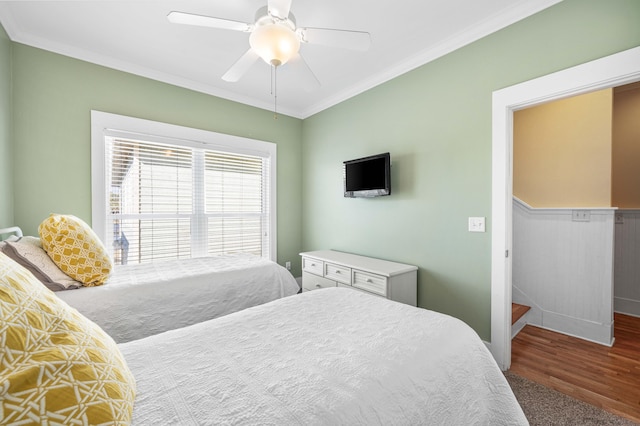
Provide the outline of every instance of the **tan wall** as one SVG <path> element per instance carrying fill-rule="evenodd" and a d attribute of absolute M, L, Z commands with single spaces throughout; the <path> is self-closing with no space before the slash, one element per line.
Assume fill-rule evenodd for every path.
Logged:
<path fill-rule="evenodd" d="M 612 205 L 621 208 L 640 208 L 640 83 L 633 84 L 614 89 L 613 114 L 612 187 Z"/>
<path fill-rule="evenodd" d="M 612 88 L 596 92 L 570 98 L 514 112 L 514 180 L 513 194 L 533 207 L 611 207 L 612 167 L 612 115 L 613 93 Z"/>

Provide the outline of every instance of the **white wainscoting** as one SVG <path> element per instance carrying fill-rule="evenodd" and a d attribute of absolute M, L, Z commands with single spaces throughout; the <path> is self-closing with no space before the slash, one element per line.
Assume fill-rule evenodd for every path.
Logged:
<path fill-rule="evenodd" d="M 614 273 L 614 311 L 640 317 L 640 210 L 618 210 L 615 215 L 615 250 Z"/>
<path fill-rule="evenodd" d="M 528 323 L 606 345 L 613 344 L 613 304 L 614 208 L 591 208 L 543 209 L 531 207 L 514 197 L 513 208 L 513 257 L 512 261 L 513 301 L 532 307 L 527 317 Z M 574 212 L 589 215 L 589 221 L 574 221 Z"/>

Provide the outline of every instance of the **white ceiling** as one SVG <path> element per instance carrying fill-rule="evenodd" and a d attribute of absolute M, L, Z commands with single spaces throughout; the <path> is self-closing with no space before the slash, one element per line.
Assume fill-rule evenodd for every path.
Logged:
<path fill-rule="evenodd" d="M 172 24 L 165 17 L 172 10 L 253 23 L 256 11 L 266 5 L 266 0 L 154 0 L 12 1 L 0 0 L 0 22 L 13 41 L 265 109 L 273 110 L 269 65 L 260 61 L 237 83 L 224 82 L 221 77 L 248 48 L 248 33 L 201 27 Z M 301 54 L 321 83 L 321 88 L 308 92 L 286 64 L 278 70 L 277 91 L 279 112 L 299 118 L 307 117 L 561 1 L 556 0 L 293 0 L 291 10 L 299 26 L 357 30 L 370 32 L 372 43 L 367 53 L 307 44 L 301 46 Z"/>

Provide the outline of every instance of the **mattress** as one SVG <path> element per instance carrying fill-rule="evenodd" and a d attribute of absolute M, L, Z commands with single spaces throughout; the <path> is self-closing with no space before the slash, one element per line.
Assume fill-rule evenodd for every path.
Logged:
<path fill-rule="evenodd" d="M 164 261 L 155 263 L 117 266 L 108 281 L 102 286 L 55 292 L 59 297 L 100 326 L 119 343 L 142 338 L 165 331 L 194 324 L 297 293 L 300 288 L 289 271 L 272 261 L 249 254 L 236 254 L 223 256 Z"/>
<path fill-rule="evenodd" d="M 119 345 L 138 384 L 132 424 L 233 425 L 428 425 L 527 425 L 527 421 L 501 371 L 476 333 L 461 321 L 448 316 L 343 288 L 327 288 L 285 298 L 186 328 Z"/>

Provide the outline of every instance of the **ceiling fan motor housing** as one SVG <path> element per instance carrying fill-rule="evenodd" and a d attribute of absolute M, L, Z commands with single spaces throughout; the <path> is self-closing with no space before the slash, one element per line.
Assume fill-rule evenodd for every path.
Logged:
<path fill-rule="evenodd" d="M 267 63 L 276 67 L 284 64 L 299 52 L 300 45 L 300 41 L 295 31 L 295 17 L 290 13 L 288 18 L 283 19 L 270 15 L 266 7 L 258 10 L 255 26 L 250 36 L 249 41 L 251 48 Z"/>

